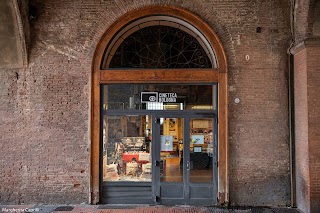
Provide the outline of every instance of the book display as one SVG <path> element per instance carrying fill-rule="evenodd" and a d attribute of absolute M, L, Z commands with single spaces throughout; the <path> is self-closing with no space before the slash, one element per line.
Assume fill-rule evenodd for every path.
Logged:
<path fill-rule="evenodd" d="M 104 123 L 105 128 L 109 127 L 109 130 L 103 132 L 104 141 L 103 160 L 103 180 L 106 181 L 139 181 L 137 182 L 151 181 L 151 172 L 152 168 L 151 159 L 151 140 L 147 137 L 141 137 L 141 135 L 145 135 L 148 119 L 144 116 L 137 116 L 133 117 L 127 116 L 116 116 L 112 117 L 110 116 Z M 129 138 L 127 135 L 133 136 Z"/>
<path fill-rule="evenodd" d="M 105 171 L 104 180 L 109 181 L 151 181 L 151 156 L 149 150 L 145 150 L 150 146 L 146 147 L 145 137 L 124 137 L 121 142 L 115 142 L 115 148 L 110 158 L 107 159 L 104 163 Z"/>

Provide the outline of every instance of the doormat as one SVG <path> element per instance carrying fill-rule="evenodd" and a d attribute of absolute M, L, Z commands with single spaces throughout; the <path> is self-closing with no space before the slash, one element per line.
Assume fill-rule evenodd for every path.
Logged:
<path fill-rule="evenodd" d="M 57 207 L 54 211 L 71 211 L 75 208 L 72 206 L 61 206 Z"/>

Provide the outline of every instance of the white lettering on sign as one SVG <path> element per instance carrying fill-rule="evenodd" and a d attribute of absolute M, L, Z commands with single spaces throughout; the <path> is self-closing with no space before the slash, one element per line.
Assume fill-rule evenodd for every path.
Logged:
<path fill-rule="evenodd" d="M 176 102 L 177 97 L 177 93 L 159 93 L 159 97 L 158 95 L 159 99 L 158 102 Z"/>

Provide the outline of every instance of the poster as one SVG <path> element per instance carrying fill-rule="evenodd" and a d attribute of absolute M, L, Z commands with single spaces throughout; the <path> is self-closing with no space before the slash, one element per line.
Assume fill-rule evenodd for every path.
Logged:
<path fill-rule="evenodd" d="M 170 135 L 170 136 L 161 135 L 161 151 L 173 151 L 173 136 Z"/>
<path fill-rule="evenodd" d="M 204 144 L 204 135 L 192 135 L 191 141 L 192 139 L 192 144 Z"/>

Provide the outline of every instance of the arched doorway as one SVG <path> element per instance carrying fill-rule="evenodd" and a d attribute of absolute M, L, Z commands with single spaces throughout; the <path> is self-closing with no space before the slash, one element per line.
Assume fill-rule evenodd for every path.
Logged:
<path fill-rule="evenodd" d="M 196 16 L 181 8 L 153 6 L 130 12 L 117 20 L 106 32 L 97 47 L 93 62 L 91 150 L 91 181 L 92 203 L 152 203 L 175 204 L 216 204 L 226 202 L 228 195 L 227 166 L 227 69 L 225 53 L 219 40 L 210 27 Z M 210 162 L 209 170 L 203 165 L 206 161 Z"/>

